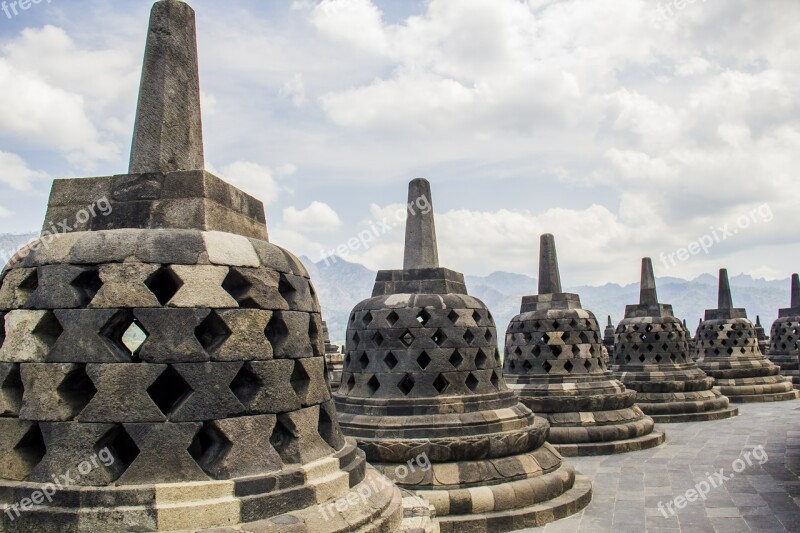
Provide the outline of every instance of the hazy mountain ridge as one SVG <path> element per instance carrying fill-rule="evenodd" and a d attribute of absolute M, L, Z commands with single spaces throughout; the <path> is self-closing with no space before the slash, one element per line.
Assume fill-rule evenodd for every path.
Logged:
<path fill-rule="evenodd" d="M 363 266 L 342 260 L 315 263 L 303 257 L 319 294 L 324 319 L 328 322 L 333 342 L 341 343 L 345 336 L 346 323 L 353 306 L 371 295 L 376 273 Z M 497 272 L 486 276 L 465 275 L 469 293 L 483 301 L 491 309 L 499 330 L 504 331 L 510 321 L 519 311 L 522 296 L 537 294 L 538 279 L 522 274 Z M 704 274 L 691 281 L 673 277 L 657 278 L 659 301 L 673 305 L 676 316 L 686 320 L 692 334 L 707 308 L 716 308 L 718 285 L 717 276 L 710 274 Z M 730 278 L 735 306 L 747 308 L 749 318 L 754 320 L 759 314 L 767 333 L 780 308 L 788 307 L 790 298 L 790 280 L 767 280 L 754 278 L 745 273 Z M 579 294 L 584 308 L 595 313 L 603 329 L 610 314 L 614 325 L 623 318 L 626 305 L 639 303 L 639 283 L 624 285 L 609 283 L 601 286 L 565 286 L 565 291 Z"/>

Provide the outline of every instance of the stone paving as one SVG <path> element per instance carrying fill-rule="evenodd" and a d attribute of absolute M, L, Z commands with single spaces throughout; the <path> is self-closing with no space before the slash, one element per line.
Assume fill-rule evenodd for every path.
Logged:
<path fill-rule="evenodd" d="M 571 459 L 577 470 L 593 479 L 594 499 L 585 510 L 567 519 L 526 531 L 565 532 L 714 532 L 718 533 L 800 531 L 800 401 L 740 405 L 740 416 L 728 420 L 658 425 L 667 435 L 667 443 L 657 448 L 620 455 Z M 657 507 L 685 493 L 718 469 L 724 469 L 723 475 L 732 478 L 709 493 L 706 501 L 697 500 L 666 519 Z M 756 460 L 740 474 L 734 474 L 733 463 L 747 453 L 764 457 L 752 450 L 762 445 L 768 459 L 762 466 Z"/>

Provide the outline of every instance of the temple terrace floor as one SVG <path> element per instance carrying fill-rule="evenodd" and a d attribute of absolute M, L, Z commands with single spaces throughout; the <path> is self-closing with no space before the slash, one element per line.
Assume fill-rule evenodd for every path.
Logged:
<path fill-rule="evenodd" d="M 614 456 L 570 458 L 570 462 L 582 473 L 591 477 L 594 485 L 594 498 L 589 508 L 574 516 L 543 527 L 524 531 L 565 532 L 714 532 L 721 533 L 781 531 L 800 531 L 800 400 L 784 402 L 739 405 L 740 415 L 732 419 L 708 422 L 658 425 L 667 435 L 667 442 L 658 448 Z M 707 486 L 709 490 L 704 502 L 699 496 L 698 489 L 705 492 Z"/>

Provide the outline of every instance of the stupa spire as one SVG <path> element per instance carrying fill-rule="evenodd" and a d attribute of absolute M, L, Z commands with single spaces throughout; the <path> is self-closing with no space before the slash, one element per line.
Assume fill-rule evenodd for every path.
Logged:
<path fill-rule="evenodd" d="M 554 236 L 551 234 L 543 234 L 540 239 L 539 287 L 538 294 L 554 294 L 563 293 L 562 288 Z"/>
<path fill-rule="evenodd" d="M 732 309 L 733 307 L 731 292 L 727 269 L 720 269 L 719 278 L 718 307 L 718 309 Z"/>
<path fill-rule="evenodd" d="M 658 299 L 654 273 L 651 258 L 643 258 L 642 261 L 640 290 L 640 305 L 658 305 Z"/>
<path fill-rule="evenodd" d="M 129 170 L 129 174 L 162 173 L 204 169 L 204 162 L 195 12 L 188 4 L 178 0 L 158 0 L 152 7 L 144 58 Z"/>
<path fill-rule="evenodd" d="M 404 266 L 404 270 L 439 268 L 439 260 L 431 188 L 428 180 L 419 178 L 410 182 L 409 186 L 408 201 L 409 210 L 406 226 Z"/>
<path fill-rule="evenodd" d="M 796 273 L 792 275 L 791 290 L 791 307 L 794 308 L 800 307 L 800 276 Z"/>

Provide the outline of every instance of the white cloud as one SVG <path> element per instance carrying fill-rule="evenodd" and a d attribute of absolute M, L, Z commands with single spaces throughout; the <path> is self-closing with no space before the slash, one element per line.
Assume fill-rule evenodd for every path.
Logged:
<path fill-rule="evenodd" d="M 296 73 L 281 87 L 280 95 L 290 99 L 295 106 L 296 107 L 302 107 L 306 102 L 306 96 L 304 79 L 302 73 Z"/>
<path fill-rule="evenodd" d="M 274 203 L 277 199 L 281 190 L 280 186 L 275 179 L 276 173 L 272 171 L 269 167 L 255 163 L 246 161 L 237 161 L 226 166 L 221 170 L 220 177 L 222 178 L 268 205 Z M 209 170 L 213 172 L 212 166 L 208 165 Z"/>
<path fill-rule="evenodd" d="M 15 214 L 11 211 L 2 206 L 0 206 L 0 218 L 7 218 Z"/>
<path fill-rule="evenodd" d="M 311 21 L 321 32 L 335 39 L 352 44 L 364 51 L 376 53 L 382 53 L 387 45 L 382 26 L 382 15 L 379 9 L 369 0 L 322 0 L 311 13 Z"/>
<path fill-rule="evenodd" d="M 33 190 L 35 183 L 45 181 L 49 178 L 46 173 L 30 169 L 25 161 L 16 154 L 0 151 L 0 183 L 4 183 L 16 191 L 25 192 Z"/>
<path fill-rule="evenodd" d="M 328 204 L 314 200 L 307 208 L 300 210 L 293 206 L 283 209 L 283 225 L 288 229 L 299 232 L 320 233 L 327 233 L 335 231 L 342 226 L 342 222 L 338 215 Z"/>

